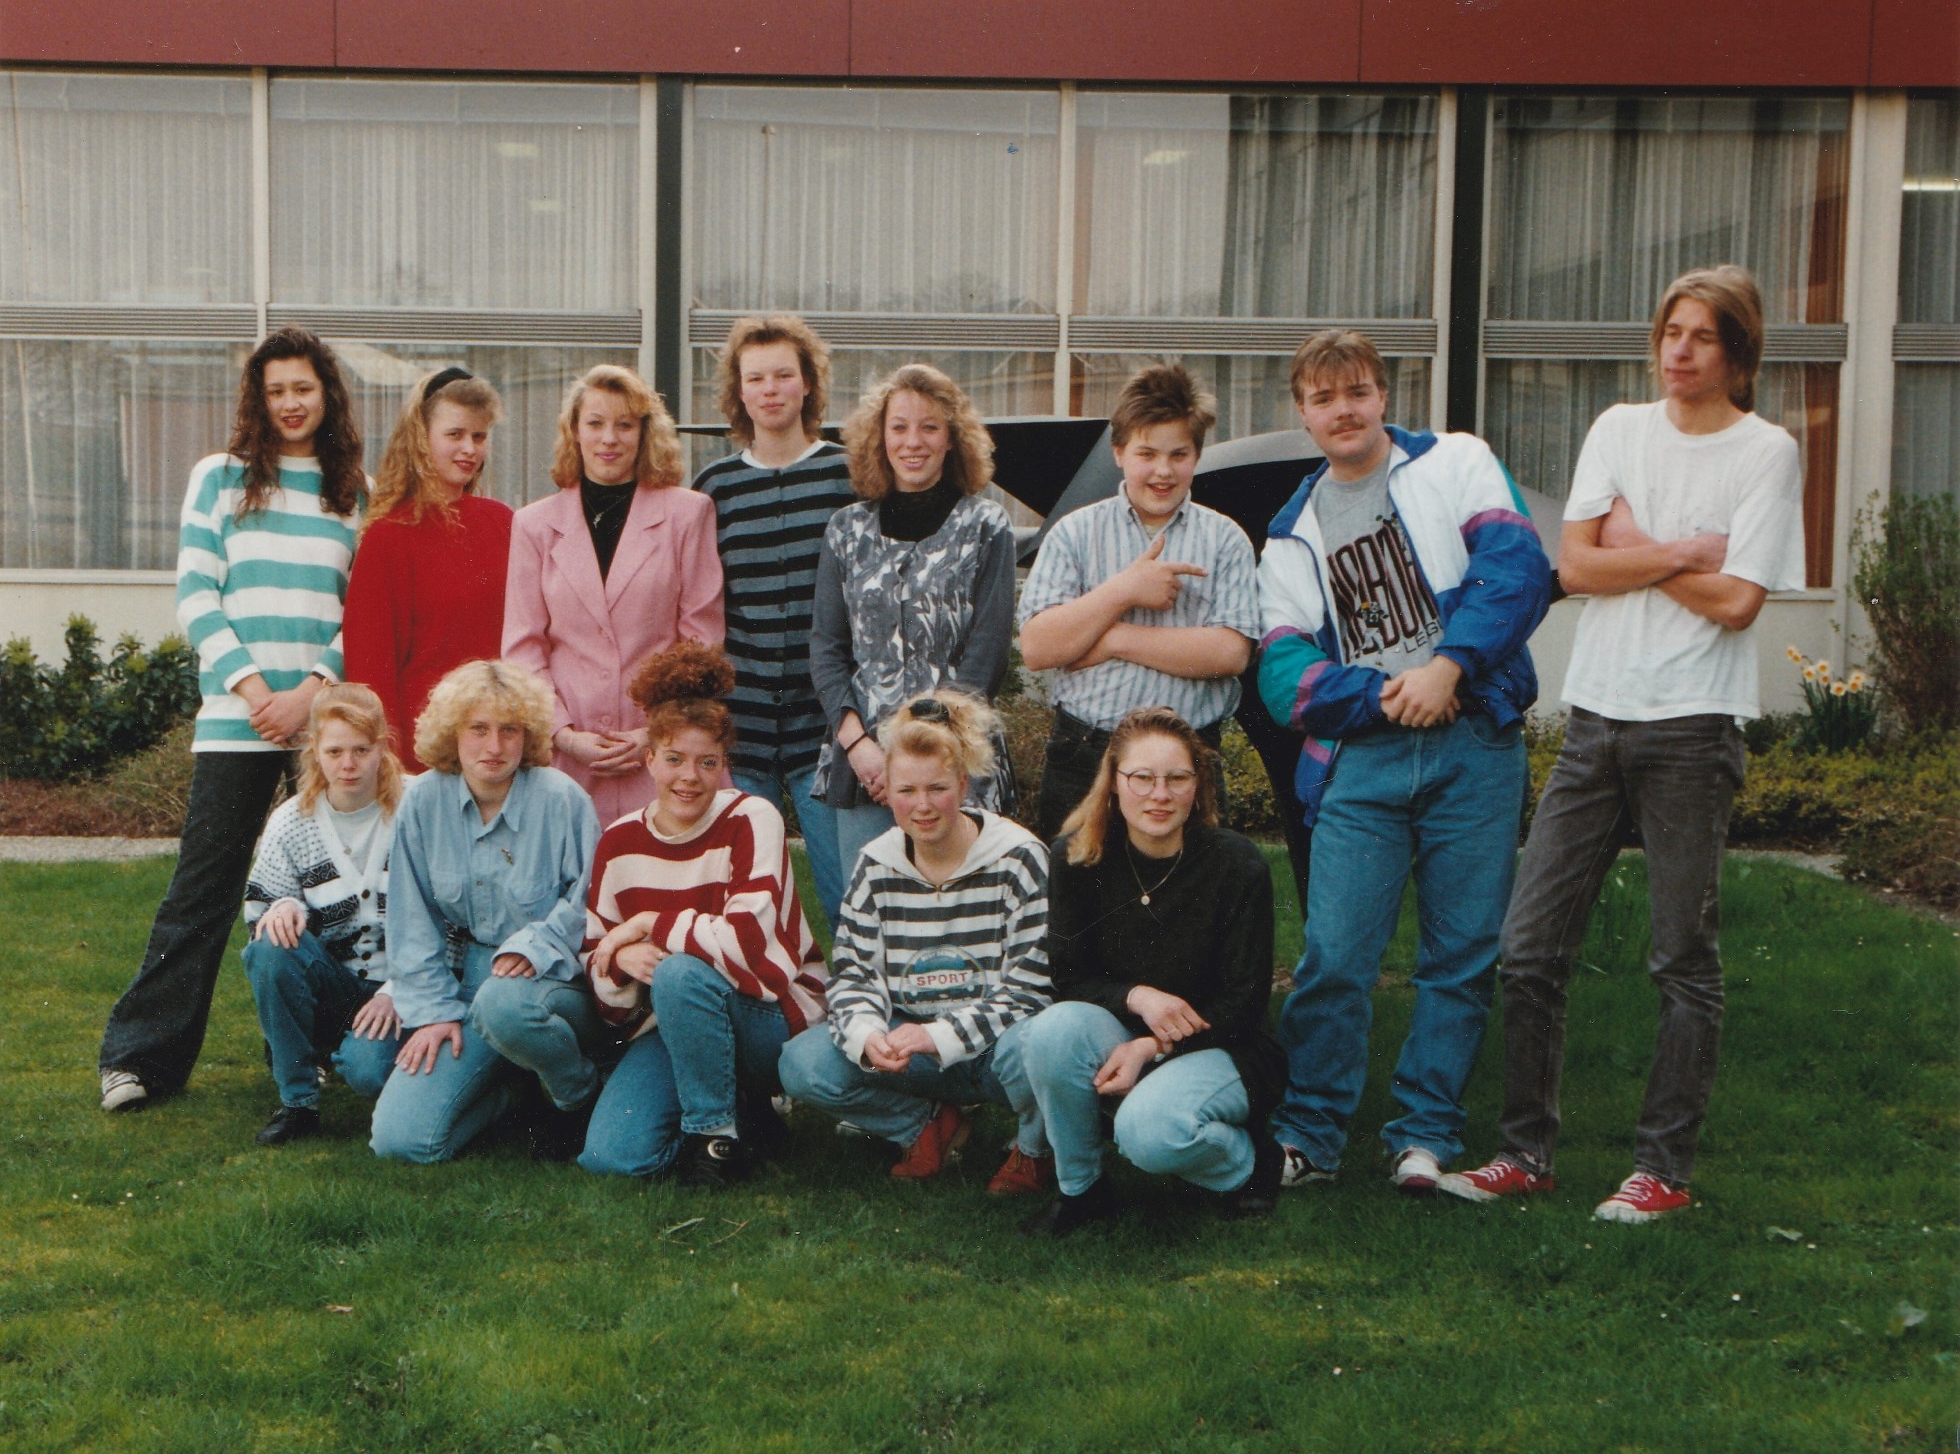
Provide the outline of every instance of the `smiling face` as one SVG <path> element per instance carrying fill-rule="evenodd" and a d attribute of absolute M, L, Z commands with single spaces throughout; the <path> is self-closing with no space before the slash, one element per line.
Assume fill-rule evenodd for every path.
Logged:
<path fill-rule="evenodd" d="M 963 821 L 961 809 L 969 782 L 944 754 L 896 752 L 887 762 L 888 802 L 897 824 L 917 846 L 932 848 L 950 843 Z"/>
<path fill-rule="evenodd" d="M 1669 400 L 1691 407 L 1721 403 L 1729 400 L 1734 371 L 1711 308 L 1699 299 L 1683 297 L 1675 303 L 1662 326 L 1658 355 L 1662 384 Z"/>
<path fill-rule="evenodd" d="M 1132 846 L 1148 857 L 1169 857 L 1182 849 L 1185 828 L 1196 803 L 1196 771 L 1186 744 L 1176 738 L 1150 732 L 1128 741 L 1116 764 L 1115 792 Z M 1127 774 L 1149 774 L 1154 780 L 1147 785 Z"/>
<path fill-rule="evenodd" d="M 583 470 L 587 478 L 600 485 L 622 485 L 636 477 L 644 421 L 633 413 L 626 398 L 610 390 L 588 386 L 580 400 L 575 429 Z"/>
<path fill-rule="evenodd" d="M 884 447 L 899 491 L 913 492 L 924 491 L 940 481 L 951 444 L 951 431 L 945 411 L 934 401 L 910 390 L 899 390 L 889 397 L 885 410 L 883 434 Z"/>
<path fill-rule="evenodd" d="M 1384 425 L 1387 403 L 1386 392 L 1370 373 L 1358 372 L 1339 378 L 1319 376 L 1309 380 L 1295 403 L 1305 426 L 1328 463 L 1331 475 L 1338 481 L 1349 482 L 1366 478 L 1387 456 L 1390 443 Z"/>
<path fill-rule="evenodd" d="M 671 836 L 694 827 L 710 809 L 723 780 L 726 750 L 713 734 L 697 727 L 682 727 L 648 749 L 648 766 L 655 788 L 655 827 Z"/>
<path fill-rule="evenodd" d="M 327 784 L 327 799 L 336 812 L 357 812 L 375 801 L 383 758 L 378 743 L 344 720 L 330 717 L 324 723 L 311 745 L 318 766 Z"/>
<path fill-rule="evenodd" d="M 1115 452 L 1116 463 L 1122 472 L 1125 496 L 1144 522 L 1150 525 L 1168 521 L 1189 496 L 1200 454 L 1187 424 L 1181 421 L 1169 421 L 1137 428 Z"/>
<path fill-rule="evenodd" d="M 265 364 L 262 393 L 269 420 L 280 438 L 280 454 L 291 457 L 310 457 L 315 454 L 314 437 L 323 422 L 326 407 L 324 392 L 312 362 L 305 358 L 273 359 Z"/>
<path fill-rule="evenodd" d="M 480 800 L 487 796 L 500 801 L 523 762 L 525 749 L 525 730 L 522 722 L 507 720 L 489 703 L 483 703 L 468 713 L 458 734 L 457 750 L 461 774 L 473 795 Z"/>
<path fill-rule="evenodd" d="M 738 362 L 740 398 L 756 436 L 803 434 L 802 413 L 808 390 L 797 348 L 789 342 L 780 341 L 749 346 L 741 352 Z"/>
<path fill-rule="evenodd" d="M 447 400 L 438 400 L 429 419 L 429 445 L 437 480 L 447 499 L 455 500 L 473 488 L 487 463 L 492 422 L 487 413 Z"/>

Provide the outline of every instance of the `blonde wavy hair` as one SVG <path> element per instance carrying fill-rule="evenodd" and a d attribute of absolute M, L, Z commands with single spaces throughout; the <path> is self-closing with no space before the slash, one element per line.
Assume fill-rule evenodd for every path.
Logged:
<path fill-rule="evenodd" d="M 959 690 L 942 688 L 912 699 L 878 726 L 876 739 L 887 757 L 900 753 L 915 756 L 944 758 L 963 778 L 990 777 L 996 765 L 992 739 L 1000 723 L 996 712 L 981 699 Z"/>
<path fill-rule="evenodd" d="M 944 471 L 964 494 L 979 494 L 993 480 L 993 442 L 967 395 L 950 377 L 928 364 L 907 364 L 867 391 L 843 427 L 852 488 L 863 500 L 879 502 L 895 488 L 896 480 L 884 447 L 883 433 L 886 412 L 893 394 L 913 392 L 936 405 L 946 417 L 951 438 Z"/>
<path fill-rule="evenodd" d="M 1764 326 L 1762 298 L 1752 274 L 1740 265 L 1726 264 L 1687 272 L 1669 284 L 1654 317 L 1650 333 L 1650 364 L 1658 384 L 1664 387 L 1660 353 L 1667 320 L 1677 303 L 1687 298 L 1699 301 L 1710 309 L 1731 373 L 1728 392 L 1732 405 L 1745 412 L 1754 412 L 1756 381 L 1764 350 Z"/>
<path fill-rule="evenodd" d="M 613 365 L 598 365 L 589 370 L 570 389 L 559 414 L 550 477 L 560 489 L 577 488 L 583 477 L 583 462 L 577 439 L 577 422 L 587 389 L 597 389 L 616 395 L 641 422 L 641 435 L 635 466 L 635 479 L 641 488 L 663 488 L 680 484 L 682 469 L 681 446 L 675 424 L 660 396 L 633 370 Z"/>
<path fill-rule="evenodd" d="M 428 511 L 450 512 L 452 506 L 442 497 L 429 444 L 429 427 L 436 404 L 447 402 L 486 415 L 492 427 L 505 416 L 501 398 L 487 381 L 472 377 L 451 380 L 432 392 L 429 386 L 444 372 L 437 370 L 417 381 L 397 420 L 384 451 L 363 528 L 399 509 L 410 523 L 418 522 Z M 482 477 L 481 470 L 470 490 L 473 494 Z"/>
<path fill-rule="evenodd" d="M 472 714 L 487 708 L 499 721 L 521 723 L 525 736 L 523 767 L 542 767 L 551 765 L 554 699 L 551 687 L 535 672 L 507 660 L 477 660 L 460 665 L 446 674 L 435 687 L 415 727 L 415 754 L 428 769 L 451 774 L 459 773 L 458 737 Z"/>
<path fill-rule="evenodd" d="M 358 732 L 381 751 L 381 761 L 376 793 L 385 814 L 392 817 L 399 804 L 403 786 L 402 766 L 392 744 L 392 734 L 381 698 L 371 689 L 363 684 L 342 682 L 325 685 L 313 698 L 306 730 L 306 750 L 302 753 L 297 795 L 302 812 L 311 813 L 330 785 L 314 748 L 325 725 L 336 720 Z"/>
<path fill-rule="evenodd" d="M 729 435 L 736 444 L 746 447 L 754 442 L 755 429 L 741 397 L 741 355 L 747 349 L 779 343 L 790 344 L 798 358 L 806 392 L 800 415 L 805 438 L 818 439 L 828 404 L 830 365 L 829 346 L 801 317 L 790 314 L 742 317 L 735 322 L 717 359 L 718 405 L 729 426 Z"/>
<path fill-rule="evenodd" d="M 1112 824 L 1123 822 L 1117 801 L 1116 764 L 1131 743 L 1145 736 L 1163 736 L 1184 745 L 1197 775 L 1195 800 L 1189 820 L 1214 828 L 1219 821 L 1215 753 L 1186 721 L 1168 707 L 1137 708 L 1126 715 L 1114 729 L 1089 792 L 1065 820 L 1061 831 L 1068 837 L 1067 858 L 1072 865 L 1098 865 L 1107 847 Z"/>

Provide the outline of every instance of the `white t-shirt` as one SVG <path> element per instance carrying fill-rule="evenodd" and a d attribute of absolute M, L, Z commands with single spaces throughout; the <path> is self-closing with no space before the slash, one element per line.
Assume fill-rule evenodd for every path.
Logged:
<path fill-rule="evenodd" d="M 1805 584 L 1801 477 L 1797 444 L 1789 433 L 1751 413 L 1715 435 L 1685 435 L 1668 420 L 1664 402 L 1613 406 L 1594 423 L 1582 449 L 1563 517 L 1570 522 L 1606 515 L 1616 497 L 1625 498 L 1640 529 L 1660 542 L 1707 532 L 1725 534 L 1729 540 L 1723 571 L 1772 591 L 1799 589 Z M 1610 718 L 1644 722 L 1708 713 L 1755 718 L 1760 712 L 1757 660 L 1751 630 L 1733 631 L 1710 622 L 1668 598 L 1657 586 L 1617 594 L 1592 596 L 1582 610 L 1562 696 L 1565 702 Z"/>

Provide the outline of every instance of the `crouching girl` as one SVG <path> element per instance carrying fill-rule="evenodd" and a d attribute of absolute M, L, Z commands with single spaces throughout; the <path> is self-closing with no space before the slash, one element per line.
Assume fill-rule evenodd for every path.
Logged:
<path fill-rule="evenodd" d="M 1014 1050 L 1054 1157 L 1061 1196 L 1023 1229 L 1034 1234 L 1061 1234 L 1116 1213 L 1116 1200 L 1102 1171 L 1102 1107 L 1115 1102 L 1114 1131 L 1121 1154 L 1145 1172 L 1173 1174 L 1223 1196 L 1224 1210 L 1241 1216 L 1271 1211 L 1281 1172 L 1277 1146 L 1262 1130 L 1285 1085 L 1285 1056 L 1267 1026 L 1272 977 L 1272 893 L 1266 861 L 1250 840 L 1217 826 L 1215 782 L 1206 746 L 1191 727 L 1167 708 L 1133 710 L 1115 728 L 1089 794 L 1067 820 L 1054 848 L 1049 955 L 1057 1002 L 1017 1030 Z"/>
<path fill-rule="evenodd" d="M 672 1175 L 685 1185 L 715 1185 L 740 1179 L 783 1130 L 769 1101 L 778 1088 L 776 1064 L 785 1041 L 825 1018 L 823 963 L 797 899 L 782 817 L 769 801 L 723 785 L 735 735 L 732 713 L 721 699 L 735 686 L 735 669 L 721 650 L 684 640 L 646 660 L 630 690 L 645 712 L 653 800 L 643 811 L 614 823 L 600 839 L 590 890 L 586 944 L 591 982 L 604 1014 L 618 1025 L 639 1027 L 594 1112 L 580 1165 L 599 1174 Z"/>
<path fill-rule="evenodd" d="M 253 935 L 243 954 L 281 1105 L 256 1137 L 260 1145 L 277 1145 L 319 1133 L 320 1059 L 329 1056 L 346 1085 L 371 1100 L 381 1092 L 397 1054 L 400 1025 L 388 987 L 385 917 L 387 877 L 395 814 L 403 791 L 401 764 L 389 743 L 388 726 L 379 696 L 363 685 L 335 684 L 322 688 L 311 701 L 298 793 L 275 809 L 261 838 L 246 888 L 244 917 Z"/>
<path fill-rule="evenodd" d="M 588 1054 L 605 1032 L 583 982 L 579 957 L 588 869 L 600 831 L 590 799 L 574 780 L 550 767 L 553 702 L 549 687 L 531 672 L 502 661 L 475 661 L 453 669 L 437 684 L 416 727 L 416 752 L 429 770 L 409 784 L 402 800 L 389 876 L 390 970 L 395 1009 L 410 1032 L 376 1106 L 371 1144 L 377 1155 L 416 1162 L 446 1161 L 507 1108 L 520 1069 L 535 1072 L 555 1107 L 574 1116 L 597 1094 L 598 1071 Z"/>
<path fill-rule="evenodd" d="M 1047 917 L 1047 853 L 1030 832 L 993 812 L 963 807 L 969 783 L 995 770 L 990 740 L 998 719 L 984 703 L 957 691 L 940 690 L 897 709 L 878 728 L 889 802 L 897 824 L 865 846 L 841 907 L 833 949 L 830 1026 L 802 1033 L 784 1052 L 780 1074 L 788 1095 L 834 1112 L 902 1149 L 891 1174 L 902 1179 L 931 1177 L 967 1138 L 970 1129 L 962 1104 L 985 1101 L 1013 1104 L 993 1052 L 1004 1031 L 1048 1004 L 1050 989 L 1043 946 Z M 1045 1149 L 1026 1126 L 992 1190 L 1031 1190 L 1039 1184 Z"/>

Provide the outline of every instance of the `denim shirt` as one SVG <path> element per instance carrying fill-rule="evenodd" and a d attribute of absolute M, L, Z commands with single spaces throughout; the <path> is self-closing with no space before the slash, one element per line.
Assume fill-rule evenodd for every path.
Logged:
<path fill-rule="evenodd" d="M 462 775 L 429 771 L 408 784 L 398 815 L 394 850 L 389 869 L 388 918 L 391 987 L 397 1011 L 408 1028 L 465 1019 L 466 1005 L 450 952 L 451 940 L 464 940 L 529 959 L 541 978 L 577 982 L 584 974 L 577 954 L 584 934 L 588 879 L 601 827 L 591 800 L 573 779 L 553 768 L 519 768 L 502 808 L 485 824 Z"/>

